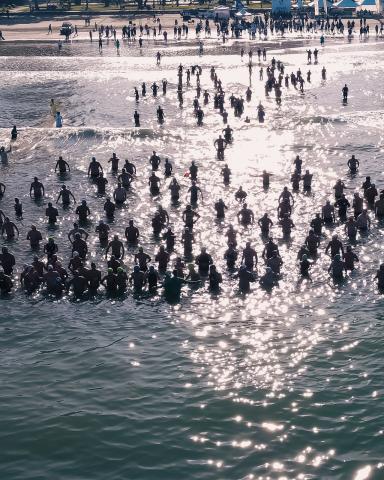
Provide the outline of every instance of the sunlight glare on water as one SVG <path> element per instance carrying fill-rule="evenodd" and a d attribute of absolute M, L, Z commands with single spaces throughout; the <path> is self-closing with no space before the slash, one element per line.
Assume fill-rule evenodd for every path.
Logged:
<path fill-rule="evenodd" d="M 1 369 L 4 385 L 0 422 L 2 433 L 2 477 L 7 479 L 66 478 L 94 478 L 159 480 L 202 479 L 380 479 L 383 452 L 382 363 L 383 328 L 382 301 L 372 280 L 383 255 L 383 224 L 374 218 L 371 235 L 358 238 L 356 248 L 361 264 L 342 285 L 334 285 L 327 273 L 329 258 L 323 250 L 330 235 L 337 233 L 346 241 L 342 223 L 326 229 L 319 258 L 312 268 L 312 282 L 299 279 L 296 255 L 307 233 L 309 222 L 332 194 L 336 179 L 345 178 L 350 198 L 368 174 L 383 188 L 382 77 L 384 54 L 380 41 L 367 43 L 332 41 L 320 54 L 320 65 L 312 65 L 313 80 L 302 95 L 291 87 L 284 92 L 282 106 L 278 108 L 273 97 L 266 98 L 255 67 L 252 78 L 253 99 L 244 107 L 250 123 L 229 114 L 229 123 L 234 130 L 234 143 L 227 150 L 225 159 L 232 171 L 232 183 L 224 187 L 213 143 L 224 126 L 211 101 L 205 109 L 204 127 L 198 128 L 192 114 L 193 86 L 186 91 L 183 110 L 178 107 L 176 88 L 178 64 L 203 66 L 202 89 L 213 90 L 208 68 L 214 65 L 227 94 L 244 95 L 250 80 L 246 63 L 241 61 L 236 41 L 222 49 L 212 40 L 202 57 L 196 56 L 196 46 L 171 46 L 159 69 L 154 66 L 154 47 L 144 56 L 122 50 L 122 56 L 96 56 L 86 44 L 73 44 L 70 57 L 16 56 L 15 47 L 2 45 L 0 69 L 2 76 L 0 123 L 1 142 L 9 138 L 9 125 L 16 123 L 21 132 L 8 164 L 0 166 L 1 181 L 7 185 L 7 195 L 1 200 L 0 209 L 13 213 L 13 198 L 19 195 L 25 208 L 20 241 L 9 245 L 21 265 L 33 259 L 24 239 L 28 225 L 36 222 L 46 238 L 52 233 L 60 246 L 60 254 L 67 260 L 71 252 L 66 236 L 75 218 L 73 210 L 60 211 L 60 227 L 51 232 L 46 225 L 42 207 L 29 199 L 29 185 L 34 174 L 44 181 L 48 199 L 55 199 L 64 180 L 79 200 L 86 197 L 91 210 L 90 257 L 105 269 L 104 255 L 94 233 L 104 203 L 86 177 L 90 157 L 96 156 L 107 173 L 109 195 L 117 183 L 106 164 L 114 150 L 121 159 L 129 158 L 137 165 L 138 177 L 110 230 L 122 237 L 129 218 L 134 218 L 141 232 L 143 247 L 152 257 L 160 244 L 152 235 L 150 218 L 160 202 L 168 211 L 178 239 L 183 226 L 181 218 L 191 180 L 183 176 L 193 159 L 199 167 L 199 183 L 204 199 L 196 209 L 202 217 L 196 228 L 195 255 L 204 244 L 225 278 L 219 295 L 186 287 L 179 305 L 168 305 L 158 296 L 110 301 L 102 295 L 91 301 L 76 302 L 67 297 L 54 303 L 39 293 L 28 299 L 19 291 L 9 299 L 1 299 Z M 269 294 L 253 283 L 250 295 L 240 295 L 233 275 L 227 272 L 223 256 L 227 247 L 224 233 L 231 222 L 237 227 L 240 249 L 250 240 L 258 252 L 261 273 L 263 242 L 258 227 L 237 226 L 236 215 L 240 207 L 233 195 L 241 184 L 248 194 L 247 201 L 257 220 L 266 211 L 276 224 L 277 198 L 289 182 L 293 158 L 299 154 L 314 177 L 312 193 L 295 193 L 296 206 L 292 216 L 295 227 L 290 241 L 285 241 L 277 224 L 272 230 L 284 263 L 279 287 Z M 167 180 L 163 179 L 159 198 L 150 197 L 147 180 L 151 169 L 148 160 L 153 150 L 171 160 L 182 188 L 181 205 L 171 205 Z M 289 44 L 271 44 L 267 52 L 285 63 L 287 72 L 307 69 L 305 51 L 319 40 L 303 40 L 289 48 Z M 165 78 L 169 81 L 167 96 L 140 100 L 141 130 L 132 129 L 133 87 Z M 51 97 L 60 101 L 65 127 L 55 130 L 47 108 Z M 57 156 L 62 154 L 72 167 L 71 175 L 62 180 L 53 172 Z M 358 177 L 348 177 L 345 163 L 354 152 L 362 164 Z M 213 204 L 221 196 L 228 207 L 224 221 L 215 221 Z M 340 90 L 347 80 L 352 95 L 347 106 L 341 107 Z M 264 169 L 272 173 L 271 188 L 264 192 L 260 176 Z M 164 127 L 157 126 L 155 111 L 161 103 L 167 116 Z M 266 110 L 266 123 L 259 125 L 255 109 L 261 100 Z M 132 270 L 134 250 L 127 252 L 126 269 Z M 320 81 L 321 65 L 327 66 L 327 82 Z"/>

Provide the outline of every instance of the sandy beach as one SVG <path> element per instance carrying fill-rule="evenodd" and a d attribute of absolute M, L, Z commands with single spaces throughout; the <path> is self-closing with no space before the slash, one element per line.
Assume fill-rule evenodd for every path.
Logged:
<path fill-rule="evenodd" d="M 0 19 L 0 26 L 6 41 L 30 40 L 37 41 L 55 41 L 62 40 L 65 38 L 59 34 L 60 28 L 63 22 L 69 22 L 78 27 L 78 36 L 72 38 L 75 40 L 89 40 L 89 31 L 94 30 L 95 24 L 99 25 L 112 25 L 119 31 L 117 35 L 121 35 L 121 28 L 126 25 L 131 21 L 138 26 L 147 24 L 151 27 L 156 25 L 153 15 L 149 16 L 145 14 L 132 16 L 132 14 L 121 15 L 105 16 L 97 15 L 91 16 L 91 26 L 85 26 L 85 22 L 86 14 L 75 16 L 61 17 L 57 18 L 53 14 L 51 19 L 40 19 L 33 17 L 23 16 L 19 24 L 14 17 L 8 22 L 4 17 Z M 158 17 L 160 17 L 163 28 L 170 31 L 173 27 L 176 18 L 179 23 L 183 21 L 181 15 L 171 14 L 163 14 Z M 53 31 L 52 35 L 47 34 L 50 23 Z"/>
<path fill-rule="evenodd" d="M 335 183 L 342 178 L 349 203 L 348 215 L 354 215 L 353 194 L 365 195 L 362 185 L 368 174 L 379 190 L 384 189 L 383 156 L 383 35 L 327 34 L 321 47 L 320 33 L 268 33 L 267 39 L 229 38 L 224 44 L 213 25 L 211 39 L 204 36 L 202 53 L 192 27 L 188 39 L 174 40 L 172 28 L 177 15 L 161 15 L 161 23 L 169 32 L 167 45 L 161 37 L 120 42 L 120 52 L 112 38 L 99 47 L 95 31 L 92 44 L 82 18 L 67 17 L 36 18 L 27 16 L 1 20 L 5 41 L 0 42 L 0 146 L 5 145 L 8 157 L 0 165 L 0 181 L 6 188 L 0 201 L 0 210 L 18 227 L 20 237 L 0 237 L 0 249 L 6 246 L 15 258 L 12 290 L 0 294 L 0 346 L 2 459 L 0 469 L 3 480 L 278 480 L 374 480 L 383 478 L 383 324 L 384 296 L 377 287 L 377 270 L 384 261 L 384 222 L 369 206 L 370 228 L 350 237 L 338 206 L 333 221 L 321 222 L 316 254 L 310 252 L 310 276 L 304 276 L 301 269 L 310 229 L 328 201 L 335 203 Z M 74 247 L 67 235 L 79 219 L 88 247 L 80 274 L 90 278 L 91 261 L 104 277 L 114 264 L 100 236 L 100 223 L 109 226 L 109 239 L 118 234 L 126 249 L 117 264 L 131 276 L 140 246 L 151 258 L 151 266 L 159 268 L 158 254 L 165 241 L 166 225 L 159 234 L 154 231 L 160 206 L 167 210 L 174 237 L 168 265 L 182 280 L 205 246 L 223 280 L 219 290 L 212 289 L 206 276 L 196 283 L 184 283 L 176 303 L 166 299 L 163 273 L 156 288 L 139 291 L 132 284 L 115 296 L 107 284 L 85 294 L 74 289 Z M 335 235 L 361 259 L 342 279 L 331 277 L 332 254 L 327 247 Z M 118 204 L 112 218 L 106 211 L 107 197 L 114 199 L 125 159 L 137 166 L 123 204 Z M 287 235 L 277 209 L 285 186 L 292 192 L 292 231 Z M 252 248 L 252 281 L 246 293 L 239 283 L 246 243 Z M 185 211 L 190 201 L 198 215 L 189 252 L 185 247 Z M 91 24 L 115 25 L 118 39 L 128 16 L 94 16 Z M 276 266 L 274 251 L 280 256 L 278 280 L 271 291 L 260 282 L 270 265 Z M 78 27 L 79 35 L 58 47 L 60 25 L 67 20 Z M 228 124 L 234 132 L 221 162 L 214 146 Z M 26 275 L 42 262 L 43 285 L 27 291 Z M 50 237 L 58 247 L 52 291 L 48 289 L 47 273 L 54 260 L 46 247 Z M 240 186 L 256 221 L 252 224 L 240 220 Z M 160 159 L 158 191 L 150 189 L 154 150 Z M 228 265 L 229 226 L 238 249 L 234 268 Z M 30 245 L 27 235 L 34 224 L 42 234 L 41 248 Z M 100 162 L 104 177 L 88 177 L 91 157 Z M 44 184 L 44 198 L 30 195 L 34 175 Z M 77 201 L 63 206 L 58 197 L 66 184 Z M 131 219 L 139 231 L 139 243 L 130 242 L 125 234 Z M 192 199 L 192 161 L 197 167 L 198 202 Z M 267 236 L 257 222 L 267 213 L 272 222 Z M 84 199 L 91 212 L 84 222 L 77 210 Z M 346 164 L 353 154 L 361 164 L 353 175 Z M 68 291 L 54 295 L 65 276 L 63 270 L 68 270 Z M 180 185 L 180 198 L 172 198 L 170 186 L 174 178 Z M 59 212 L 56 224 L 47 217 L 49 202 Z M 60 155 L 71 171 L 54 171 Z M 155 25 L 151 16 L 134 19 L 136 24 Z M 114 152 L 120 160 L 117 172 L 110 167 Z M 301 157 L 303 178 L 298 179 L 296 156 Z M 174 167 L 169 178 L 164 167 L 166 157 Z M 216 215 L 220 198 L 225 204 L 224 216 Z M 275 92 L 268 87 L 268 75 L 275 75 Z M 15 197 L 23 204 L 22 216 L 16 214 Z M 303 184 L 307 169 L 312 182 L 309 191 Z M 268 236 L 273 237 L 273 252 L 267 253 Z M 343 101 L 342 88 L 348 83 L 348 101 Z M 17 125 L 18 138 L 11 141 L 12 126 Z M 226 163 L 231 174 L 227 181 L 222 174 Z M 202 124 L 197 124 L 197 111 L 204 112 Z M 134 126 L 135 112 L 140 114 L 140 126 Z M 264 170 L 271 182 L 263 186 Z M 260 122 L 260 102 L 266 115 Z M 158 50 L 164 55 L 156 62 Z"/>

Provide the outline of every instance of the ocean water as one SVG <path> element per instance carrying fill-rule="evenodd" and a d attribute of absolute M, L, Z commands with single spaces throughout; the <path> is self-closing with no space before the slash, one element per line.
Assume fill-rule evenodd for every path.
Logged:
<path fill-rule="evenodd" d="M 196 209 L 202 217 L 196 226 L 195 254 L 205 244 L 224 278 L 221 293 L 212 295 L 204 284 L 198 291 L 185 287 L 180 303 L 168 305 L 160 295 L 109 299 L 102 294 L 90 301 L 76 301 L 70 296 L 54 301 L 40 293 L 28 298 L 21 290 L 0 299 L 0 403 L 0 475 L 5 480 L 76 479 L 144 480 L 347 479 L 384 479 L 383 299 L 375 287 L 374 274 L 383 257 L 383 225 L 372 217 L 372 231 L 353 246 L 361 262 L 342 284 L 335 285 L 326 273 L 330 258 L 323 253 L 329 237 L 337 232 L 347 245 L 342 223 L 326 230 L 310 281 L 300 281 L 296 256 L 308 230 L 309 221 L 332 194 L 337 178 L 345 179 L 349 199 L 368 174 L 383 189 L 383 40 L 372 36 L 368 41 L 329 38 L 319 55 L 319 65 L 306 66 L 306 48 L 318 46 L 318 38 L 268 40 L 268 57 L 282 60 L 287 72 L 312 69 L 312 82 L 302 94 L 292 88 L 284 89 L 281 107 L 265 96 L 256 56 L 251 83 L 253 95 L 241 120 L 228 115 L 235 139 L 224 155 L 233 173 L 231 185 L 224 187 L 212 144 L 224 126 L 211 101 L 205 109 L 204 127 L 197 127 L 192 112 L 195 78 L 185 93 L 184 108 L 178 106 L 176 90 L 178 64 L 203 66 L 202 87 L 214 92 L 208 71 L 213 64 L 228 94 L 244 95 L 250 80 L 245 58 L 241 61 L 239 49 L 249 43 L 205 41 L 205 55 L 198 56 L 196 42 L 170 43 L 159 68 L 153 59 L 159 46 L 151 44 L 142 52 L 124 44 L 118 57 L 111 41 L 100 57 L 96 43 L 81 42 L 65 45 L 59 57 L 55 43 L 0 44 L 0 143 L 8 145 L 10 127 L 15 123 L 21 131 L 7 165 L 0 165 L 0 181 L 8 186 L 0 207 L 13 218 L 13 198 L 18 195 L 24 206 L 20 240 L 7 245 L 16 254 L 18 270 L 33 257 L 25 237 L 31 223 L 37 224 L 45 237 L 53 234 L 66 267 L 71 252 L 66 235 L 75 218 L 73 209 L 60 210 L 59 228 L 50 231 L 45 224 L 43 204 L 56 197 L 64 181 L 79 200 L 86 197 L 92 212 L 89 257 L 105 270 L 105 261 L 94 231 L 105 203 L 85 176 L 90 158 L 95 155 L 106 169 L 112 151 L 135 162 L 139 174 L 129 193 L 127 205 L 119 211 L 110 230 L 122 236 L 129 219 L 133 217 L 141 230 L 141 243 L 152 257 L 160 244 L 152 235 L 150 219 L 159 202 L 167 209 L 178 238 L 175 255 L 182 250 L 179 241 L 189 182 L 183 175 L 193 159 L 199 166 L 199 184 L 204 197 Z M 280 284 L 269 295 L 254 282 L 250 295 L 240 295 L 234 277 L 226 271 L 223 255 L 226 248 L 225 231 L 240 209 L 233 196 L 240 184 L 248 193 L 247 201 L 258 219 L 266 211 L 276 221 L 277 200 L 284 185 L 288 185 L 293 159 L 298 153 L 314 176 L 312 193 L 295 193 L 294 229 L 290 243 L 283 241 L 280 228 L 272 228 L 284 262 Z M 171 206 L 168 181 L 163 178 L 160 197 L 151 197 L 148 190 L 149 156 L 153 150 L 170 158 L 182 187 L 180 206 Z M 139 100 L 142 129 L 133 129 L 134 86 L 168 79 L 168 94 Z M 261 257 L 263 242 L 258 228 L 239 228 L 239 246 L 250 240 Z M 29 199 L 29 185 L 36 174 L 44 183 L 48 197 L 40 205 Z M 59 101 L 65 127 L 56 130 L 48 107 L 51 97 Z M 71 164 L 72 173 L 63 179 L 53 172 L 59 154 Z M 362 163 L 357 177 L 349 177 L 345 163 L 353 153 Z M 222 196 L 228 208 L 224 222 L 216 222 L 213 205 Z M 264 168 L 273 173 L 270 189 L 264 193 L 259 176 Z M 267 113 L 264 125 L 257 123 L 256 107 L 261 99 Z M 161 128 L 156 121 L 156 107 L 161 104 L 167 119 Z M 346 82 L 351 90 L 347 106 L 341 104 L 341 89 Z M 126 267 L 132 270 L 134 250 L 127 250 Z M 115 188 L 116 180 L 108 171 L 108 192 Z M 328 79 L 322 83 L 320 71 L 325 64 Z"/>

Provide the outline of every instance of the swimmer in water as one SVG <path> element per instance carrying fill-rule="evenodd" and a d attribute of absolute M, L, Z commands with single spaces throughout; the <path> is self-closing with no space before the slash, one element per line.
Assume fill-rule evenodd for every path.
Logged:
<path fill-rule="evenodd" d="M 5 216 L 2 226 L 1 230 L 1 234 L 4 238 L 4 234 L 6 235 L 6 239 L 9 241 L 15 238 L 15 234 L 17 233 L 17 237 L 19 237 L 19 231 L 15 223 L 11 222 L 9 218 Z"/>
<path fill-rule="evenodd" d="M 227 142 L 219 135 L 218 139 L 215 140 L 214 145 L 217 151 L 217 157 L 219 160 L 223 160 L 224 158 L 224 150 L 225 150 L 227 146 Z"/>
<path fill-rule="evenodd" d="M 61 197 L 62 201 L 62 205 L 64 206 L 68 206 L 70 203 L 72 197 L 73 200 L 75 204 L 76 202 L 76 200 L 74 196 L 70 190 L 65 186 L 67 185 L 63 185 L 58 196 L 58 197 L 56 201 L 56 205 L 59 201 Z"/>
<path fill-rule="evenodd" d="M 266 289 L 267 291 L 272 289 L 272 288 L 278 284 L 278 278 L 276 274 L 274 273 L 270 267 L 266 267 L 266 269 L 264 275 L 260 278 L 259 282 L 260 286 Z"/>
<path fill-rule="evenodd" d="M 348 99 L 349 88 L 348 87 L 346 83 L 342 89 L 343 98 L 343 102 L 346 103 Z"/>
<path fill-rule="evenodd" d="M 119 169 L 119 163 L 120 159 L 117 157 L 116 153 L 113 153 L 111 158 L 108 161 L 108 163 L 111 163 L 111 170 L 113 173 L 117 173 Z"/>
<path fill-rule="evenodd" d="M 0 147 L 0 159 L 2 164 L 8 164 L 8 155 L 6 155 L 12 151 L 11 145 L 10 145 L 8 150 L 6 150 L 4 146 Z"/>
<path fill-rule="evenodd" d="M 239 222 L 246 226 L 254 223 L 254 214 L 252 210 L 248 208 L 247 204 L 245 203 L 244 202 L 242 209 L 238 212 L 237 217 Z"/>
<path fill-rule="evenodd" d="M 30 188 L 30 197 L 32 197 L 32 192 L 35 199 L 36 200 L 38 200 L 45 196 L 45 189 L 43 185 L 38 179 L 37 177 L 34 177 L 34 181 L 31 183 Z"/>
<path fill-rule="evenodd" d="M 59 158 L 57 161 L 55 168 L 55 173 L 56 173 L 58 169 L 60 174 L 65 174 L 67 171 L 70 172 L 70 167 L 68 163 L 64 160 L 62 156 L 59 156 Z"/>
<path fill-rule="evenodd" d="M 359 169 L 360 163 L 358 162 L 360 161 L 355 158 L 355 155 L 351 155 L 353 156 L 348 160 L 347 165 L 349 169 L 351 174 L 356 174 L 358 169 Z"/>
<path fill-rule="evenodd" d="M 125 254 L 125 251 L 123 243 L 119 239 L 118 235 L 114 235 L 113 240 L 110 241 L 107 248 L 105 254 L 106 259 L 110 250 L 111 250 L 111 254 L 117 259 L 123 259 Z"/>
<path fill-rule="evenodd" d="M 93 179 L 97 178 L 99 176 L 100 172 L 103 172 L 103 168 L 99 162 L 97 161 L 95 157 L 92 157 L 91 161 L 88 168 L 88 176 L 89 176 Z"/>
<path fill-rule="evenodd" d="M 51 99 L 50 103 L 50 107 L 51 115 L 55 117 L 56 115 L 57 107 L 54 99 Z"/>
<path fill-rule="evenodd" d="M 238 190 L 237 190 L 235 194 L 235 198 L 238 202 L 242 203 L 241 202 L 245 201 L 247 194 L 243 189 L 241 185 Z"/>
<path fill-rule="evenodd" d="M 16 141 L 18 136 L 18 131 L 16 126 L 14 125 L 11 131 L 11 139 L 12 141 Z"/>

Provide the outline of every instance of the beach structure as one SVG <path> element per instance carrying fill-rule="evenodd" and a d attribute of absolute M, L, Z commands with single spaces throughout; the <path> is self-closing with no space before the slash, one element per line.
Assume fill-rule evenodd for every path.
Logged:
<path fill-rule="evenodd" d="M 272 0 L 272 14 L 275 15 L 281 15 L 285 16 L 290 14 L 291 12 L 291 0 Z"/>
<path fill-rule="evenodd" d="M 377 13 L 381 13 L 382 9 L 382 2 L 378 0 L 364 0 L 360 2 L 356 8 L 356 12 L 364 12 Z"/>
<path fill-rule="evenodd" d="M 339 1 L 332 6 L 336 9 L 347 11 L 350 13 L 353 13 L 356 9 L 358 5 L 354 0 L 341 0 Z"/>

